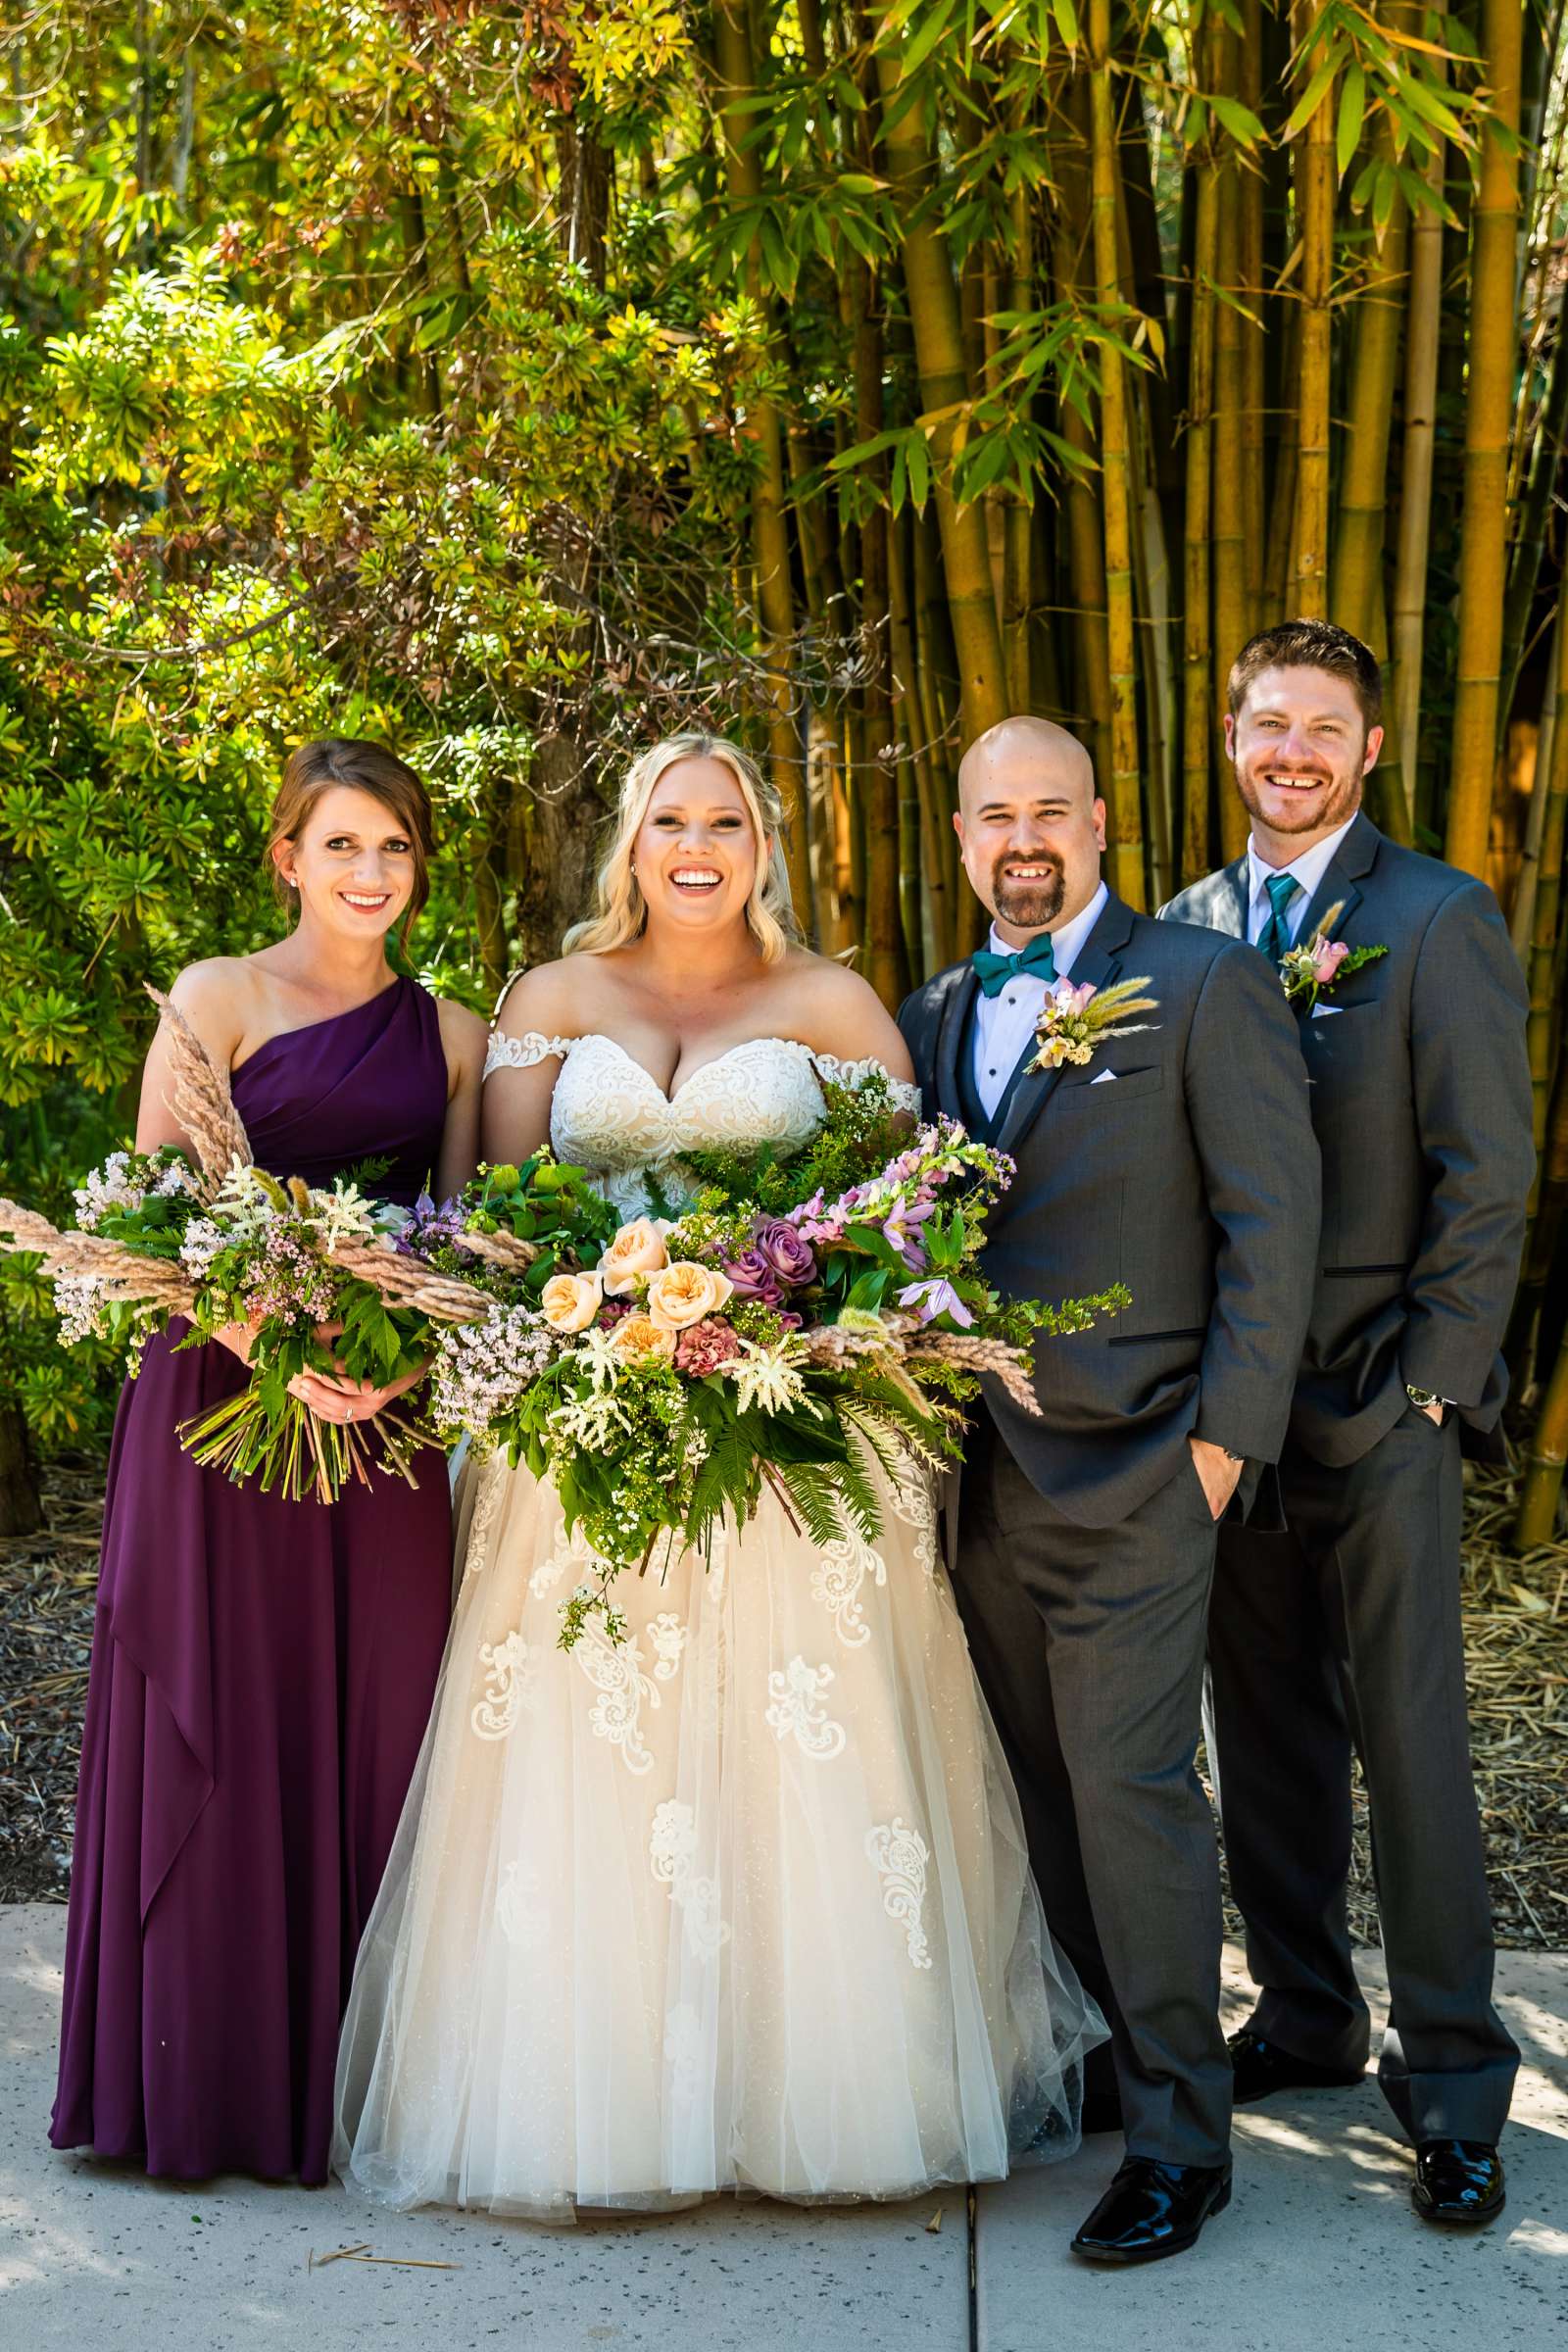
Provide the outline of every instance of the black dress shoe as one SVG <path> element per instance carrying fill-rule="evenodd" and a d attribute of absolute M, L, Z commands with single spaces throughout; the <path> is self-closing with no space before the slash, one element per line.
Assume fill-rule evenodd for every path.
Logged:
<path fill-rule="evenodd" d="M 1200 2168 L 1130 2156 L 1071 2244 L 1071 2250 L 1087 2260 L 1130 2266 L 1177 2254 L 1195 2243 L 1206 2220 L 1229 2205 L 1233 2171 L 1229 2162 L 1219 2168 Z"/>
<path fill-rule="evenodd" d="M 1239 2106 L 1252 2104 L 1280 2090 L 1291 2088 L 1323 2088 L 1352 2086 L 1365 2081 L 1362 2068 L 1351 2071 L 1328 2068 L 1298 2057 L 1248 2028 L 1228 2036 L 1234 2076 L 1234 2103 Z"/>
<path fill-rule="evenodd" d="M 1474 2227 L 1490 2222 L 1505 2205 L 1504 2171 L 1494 2144 L 1461 2139 L 1432 2139 L 1418 2143 L 1416 2177 L 1411 2193 L 1413 2208 L 1424 2219 L 1436 2223 Z"/>
<path fill-rule="evenodd" d="M 1081 2130 L 1084 2136 L 1120 2132 L 1124 2129 L 1123 2112 L 1119 2098 L 1114 2092 L 1093 2091 L 1086 2092 L 1082 2105 Z"/>

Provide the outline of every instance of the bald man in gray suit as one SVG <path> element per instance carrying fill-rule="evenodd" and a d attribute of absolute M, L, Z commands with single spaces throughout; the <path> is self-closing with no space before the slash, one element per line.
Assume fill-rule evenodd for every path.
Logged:
<path fill-rule="evenodd" d="M 1231 2072 L 1218 2019 L 1221 1926 L 1214 1825 L 1194 1769 L 1217 1525 L 1281 1450 L 1310 1293 L 1318 1227 L 1317 1154 L 1292 1021 L 1271 972 L 1250 947 L 1137 914 L 1101 880 L 1105 816 L 1086 752 L 1060 728 L 1017 718 L 979 738 L 959 772 L 965 872 L 995 919 L 990 947 L 917 990 L 900 1015 L 931 1115 L 949 1114 L 1014 1158 L 1017 1177 L 992 1216 L 984 1271 L 1002 1293 L 1051 1299 L 1126 1283 L 1131 1309 L 1088 1333 L 1038 1345 L 1033 1416 L 989 1378 L 963 1469 L 954 1580 L 979 1673 L 1009 1750 L 1050 1926 L 1111 2022 L 1111 2051 L 1091 2054 L 1085 2126 L 1125 2130 L 1127 2161 L 1072 2244 L 1085 2259 L 1129 2264 L 1180 2252 L 1229 2198 Z M 1050 988 L 1069 976 L 1075 985 L 1137 979 L 1155 1006 L 1080 1066 L 1038 1069 L 1036 1026 Z"/>

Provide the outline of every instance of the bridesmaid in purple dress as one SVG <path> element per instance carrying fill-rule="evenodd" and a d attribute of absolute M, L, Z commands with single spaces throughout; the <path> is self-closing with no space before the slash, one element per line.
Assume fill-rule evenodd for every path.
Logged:
<path fill-rule="evenodd" d="M 360 1934 L 377 1888 L 433 1696 L 450 1609 L 451 1539 L 446 1467 L 438 1451 L 418 1456 L 416 1492 L 391 1474 L 325 1506 L 235 1487 L 180 1450 L 176 1425 L 239 1388 L 250 1336 L 241 1328 L 181 1354 L 155 1338 L 122 1399 L 113 1442 L 72 1878 L 55 2145 L 142 2160 L 150 2173 L 190 2180 L 226 2172 L 318 2183 L 326 2178 L 337 2034 Z M 371 1156 L 391 1162 L 375 1191 L 409 1203 L 427 1181 L 444 1198 L 474 1166 L 484 1029 L 477 1017 L 394 974 L 383 950 L 393 925 L 406 927 L 426 898 L 431 808 L 420 780 L 377 745 L 335 739 L 295 752 L 272 812 L 271 855 L 279 890 L 298 917 L 287 938 L 256 955 L 191 966 L 172 993 L 215 1059 L 231 1069 L 234 1100 L 261 1164 L 318 1183 Z M 183 1140 L 168 1109 L 168 1045 L 160 1032 L 144 1071 L 137 1148 Z M 390 1393 L 307 1373 L 296 1389 L 323 1418 L 366 1418 Z"/>

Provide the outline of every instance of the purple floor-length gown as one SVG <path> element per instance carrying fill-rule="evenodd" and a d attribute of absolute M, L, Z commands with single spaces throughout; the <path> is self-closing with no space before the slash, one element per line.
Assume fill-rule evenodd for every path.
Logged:
<path fill-rule="evenodd" d="M 72 1874 L 59 2086 L 50 2136 L 56 2146 L 143 2158 L 150 2173 L 186 2179 L 231 2171 L 318 2183 L 327 2176 L 336 2038 L 358 1940 L 376 1890 L 431 1704 L 447 1623 L 452 1569 L 448 1479 L 439 1451 L 416 1457 L 417 1491 L 387 1475 L 326 1506 L 234 1486 L 180 1450 L 176 1425 L 241 1386 L 239 1362 L 216 1344 L 177 1353 L 160 1337 L 122 1396 L 113 1441 Z M 268 1040 L 233 1075 L 234 1100 L 261 1164 L 319 1183 L 372 1155 L 392 1162 L 375 1191 L 409 1203 L 436 1165 L 448 1090 L 435 1003 L 403 978 L 351 1012 Z"/>

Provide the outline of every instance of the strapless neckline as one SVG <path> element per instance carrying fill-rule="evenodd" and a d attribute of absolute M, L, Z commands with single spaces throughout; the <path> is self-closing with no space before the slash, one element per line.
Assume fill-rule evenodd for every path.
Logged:
<path fill-rule="evenodd" d="M 815 1061 L 815 1051 L 801 1041 L 772 1033 L 738 1042 L 698 1066 L 671 1092 L 662 1087 L 651 1071 L 612 1035 L 603 1032 L 586 1032 L 570 1042 L 576 1046 L 591 1043 L 606 1045 L 646 1081 L 652 1091 L 667 1107 L 673 1108 L 704 1074 L 721 1069 L 728 1062 L 759 1048 L 777 1046 L 803 1054 Z"/>

